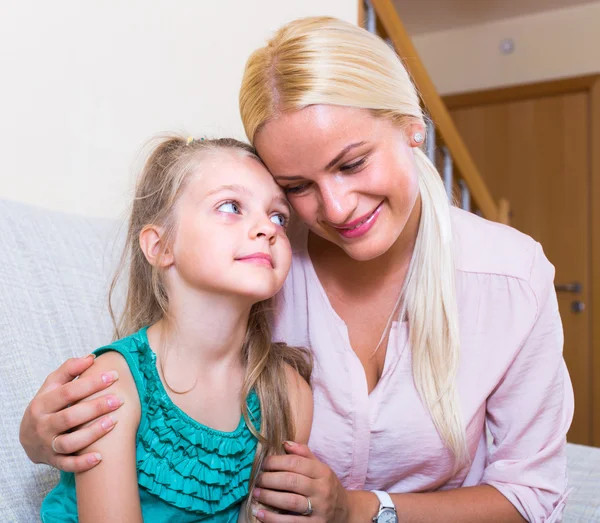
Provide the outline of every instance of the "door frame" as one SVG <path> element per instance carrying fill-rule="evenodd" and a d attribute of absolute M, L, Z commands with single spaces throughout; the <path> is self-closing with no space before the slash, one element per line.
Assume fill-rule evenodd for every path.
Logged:
<path fill-rule="evenodd" d="M 591 284 L 589 309 L 591 322 L 590 338 L 591 342 L 590 382 L 591 386 L 590 411 L 592 432 L 591 437 L 592 445 L 600 447 L 600 74 L 596 74 L 529 84 L 450 95 L 442 97 L 448 109 L 479 106 L 512 101 L 578 92 L 585 92 L 589 95 L 590 118 L 590 206 L 590 248 L 591 252 L 590 267 L 590 280 Z"/>

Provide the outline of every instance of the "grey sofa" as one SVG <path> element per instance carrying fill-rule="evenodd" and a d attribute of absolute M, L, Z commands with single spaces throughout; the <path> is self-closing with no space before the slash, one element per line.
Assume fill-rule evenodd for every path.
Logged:
<path fill-rule="evenodd" d="M 39 506 L 44 495 L 56 482 L 58 473 L 49 467 L 30 464 L 18 441 L 19 424 L 24 409 L 49 372 L 68 357 L 85 354 L 109 340 L 111 335 L 111 324 L 107 309 L 107 289 L 119 252 L 118 238 L 123 237 L 114 221 L 74 216 L 45 210 L 18 203 L 0 200 L 0 338 L 1 342 L 0 373 L 0 399 L 4 413 L 1 417 L 0 476 L 0 521 L 20 523 L 39 521 Z M 600 521 L 600 449 L 568 445 L 571 492 L 563 521 Z"/>

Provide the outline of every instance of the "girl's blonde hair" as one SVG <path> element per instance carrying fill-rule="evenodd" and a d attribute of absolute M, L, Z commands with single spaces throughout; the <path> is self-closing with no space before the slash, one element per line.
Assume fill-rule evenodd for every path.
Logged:
<path fill-rule="evenodd" d="M 312 17 L 294 21 L 281 28 L 266 46 L 255 51 L 247 62 L 240 94 L 240 112 L 247 135 L 252 143 L 261 127 L 280 113 L 299 110 L 310 105 L 326 104 L 365 109 L 382 118 L 387 118 L 404 127 L 412 123 L 425 124 L 419 97 L 406 69 L 394 51 L 380 38 L 352 24 L 328 17 Z M 437 431 L 454 458 L 455 471 L 468 462 L 465 431 L 460 411 L 455 382 L 459 361 L 459 335 L 450 211 L 450 206 L 439 173 L 421 149 L 415 149 L 415 158 L 419 176 L 419 186 L 422 203 L 422 214 L 413 255 L 402 292 L 403 306 L 400 318 L 406 314 L 409 319 L 414 381 L 421 397 L 429 410 Z"/>
<path fill-rule="evenodd" d="M 109 307 L 115 328 L 114 339 L 129 335 L 148 325 L 153 324 L 169 314 L 169 297 L 164 285 L 161 271 L 148 263 L 139 243 L 140 232 L 147 225 L 152 224 L 164 228 L 161 245 L 162 250 L 171 246 L 176 230 L 175 205 L 192 175 L 197 173 L 209 154 L 242 154 L 261 162 L 252 147 L 232 138 L 189 140 L 176 136 L 163 138 L 150 155 L 137 182 L 124 249 L 119 267 L 110 287 Z M 282 343 L 272 343 L 268 317 L 271 310 L 269 299 L 252 305 L 242 352 L 246 372 L 242 392 L 243 399 L 254 389 L 259 397 L 261 410 L 261 424 L 258 432 L 249 418 L 246 401 L 242 401 L 242 411 L 248 427 L 260 442 L 250 480 L 250 493 L 256 485 L 257 475 L 265 456 L 284 453 L 282 442 L 294 438 L 295 430 L 288 397 L 286 363 L 295 368 L 304 379 L 310 381 L 311 359 L 305 350 L 288 346 Z M 128 284 L 123 313 L 117 321 L 114 311 L 113 300 L 117 284 L 124 268 L 128 267 Z"/>

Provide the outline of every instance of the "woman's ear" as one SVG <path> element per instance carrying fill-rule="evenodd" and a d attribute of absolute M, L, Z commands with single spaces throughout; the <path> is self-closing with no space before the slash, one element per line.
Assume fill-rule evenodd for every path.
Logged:
<path fill-rule="evenodd" d="M 420 123 L 416 122 L 408 125 L 406 130 L 407 134 L 408 144 L 412 147 L 420 147 L 424 143 L 425 139 L 425 127 Z"/>
<path fill-rule="evenodd" d="M 165 237 L 164 228 L 153 225 L 146 225 L 140 233 L 139 238 L 140 246 L 147 260 L 152 266 L 160 268 L 165 268 L 173 264 L 174 260 L 173 258 L 172 249 L 164 245 Z"/>

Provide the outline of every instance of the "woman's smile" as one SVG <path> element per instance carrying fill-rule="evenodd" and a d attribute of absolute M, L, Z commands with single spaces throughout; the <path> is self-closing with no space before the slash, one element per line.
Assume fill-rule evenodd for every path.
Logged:
<path fill-rule="evenodd" d="M 341 226 L 331 226 L 342 236 L 349 239 L 360 237 L 366 234 L 375 224 L 382 208 L 383 202 L 381 202 L 370 214 Z"/>

